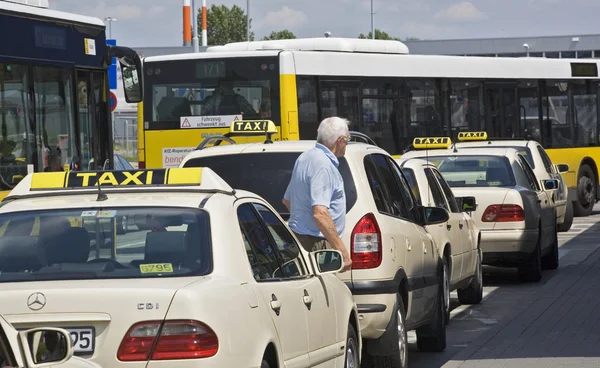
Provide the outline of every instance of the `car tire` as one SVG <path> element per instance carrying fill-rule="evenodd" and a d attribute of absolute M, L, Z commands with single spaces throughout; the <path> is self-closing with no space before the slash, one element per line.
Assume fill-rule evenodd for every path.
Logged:
<path fill-rule="evenodd" d="M 444 320 L 447 325 L 449 323 L 450 313 L 450 273 L 448 263 L 448 261 L 445 256 L 442 260 L 443 262 L 443 297 L 445 316 Z"/>
<path fill-rule="evenodd" d="M 445 350 L 446 346 L 446 326 L 444 304 L 444 295 L 442 281 L 438 287 L 438 294 L 435 313 L 429 324 L 416 330 L 417 340 L 417 346 L 420 351 L 425 352 L 441 352 Z"/>
<path fill-rule="evenodd" d="M 555 229 L 553 239 L 553 243 L 550 247 L 550 251 L 547 255 L 542 258 L 542 267 L 545 269 L 557 269 L 559 265 L 559 252 L 558 247 L 559 249 L 557 231 Z"/>
<path fill-rule="evenodd" d="M 396 301 L 397 305 L 396 311 L 392 317 L 393 320 L 391 324 L 397 326 L 396 331 L 398 344 L 393 345 L 391 354 L 386 356 L 371 356 L 365 357 L 369 360 L 363 365 L 375 368 L 389 368 L 391 367 L 404 368 L 408 367 L 408 343 L 406 325 L 406 312 L 404 306 L 402 295 L 398 294 L 397 295 Z"/>
<path fill-rule="evenodd" d="M 520 280 L 524 282 L 539 282 L 542 277 L 542 268 L 541 245 L 541 234 L 540 232 L 534 251 L 529 260 L 519 265 L 518 270 L 518 275 Z"/>
<path fill-rule="evenodd" d="M 477 249 L 477 261 L 475 274 L 468 287 L 464 289 L 458 289 L 457 292 L 460 303 L 465 305 L 472 304 L 478 304 L 482 302 L 483 296 L 483 282 L 482 259 L 482 253 L 481 249 Z"/>
<path fill-rule="evenodd" d="M 574 202 L 574 215 L 578 217 L 583 217 L 588 216 L 592 213 L 596 197 L 596 179 L 593 171 L 589 165 L 584 164 L 580 166 L 577 182 L 577 198 Z M 583 196 L 584 203 L 580 203 Z"/>
<path fill-rule="evenodd" d="M 359 343 L 358 339 L 357 334 L 354 327 L 349 322 L 348 327 L 345 358 L 345 368 L 356 368 L 360 367 L 359 347 Z"/>
<path fill-rule="evenodd" d="M 572 225 L 574 216 L 573 203 L 570 199 L 567 200 L 565 216 L 563 223 L 559 224 L 558 227 L 558 231 L 561 232 L 565 232 L 569 231 Z"/>

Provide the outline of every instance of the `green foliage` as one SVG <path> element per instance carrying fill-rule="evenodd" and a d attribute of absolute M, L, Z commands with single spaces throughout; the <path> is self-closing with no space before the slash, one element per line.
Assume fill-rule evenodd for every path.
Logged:
<path fill-rule="evenodd" d="M 399 38 L 392 37 L 387 33 L 378 29 L 375 29 L 375 39 L 384 40 L 394 40 L 401 41 L 401 39 Z M 358 38 L 361 39 L 371 39 L 372 37 L 372 32 L 369 32 L 365 37 L 365 35 L 361 33 Z"/>
<path fill-rule="evenodd" d="M 207 8 L 207 44 L 210 46 L 219 45 L 223 45 L 227 43 L 238 42 L 242 42 L 247 40 L 246 30 L 247 32 L 246 24 L 247 16 L 242 8 L 235 4 L 230 8 L 225 5 L 217 5 L 213 4 Z M 202 12 L 200 8 L 197 18 L 199 34 L 202 28 Z M 254 32 L 250 32 L 250 41 L 254 41 Z M 252 19 L 250 19 L 250 30 L 251 24 Z"/>
<path fill-rule="evenodd" d="M 278 31 L 272 31 L 270 35 L 268 36 L 263 37 L 262 40 L 277 40 L 292 39 L 296 39 L 296 37 L 294 33 L 286 29 Z"/>

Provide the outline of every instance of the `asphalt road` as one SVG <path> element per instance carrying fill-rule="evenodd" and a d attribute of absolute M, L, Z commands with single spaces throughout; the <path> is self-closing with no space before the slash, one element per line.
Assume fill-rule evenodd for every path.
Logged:
<path fill-rule="evenodd" d="M 529 300 L 544 285 L 553 278 L 561 275 L 566 267 L 577 267 L 593 253 L 600 245 L 600 206 L 596 205 L 594 213 L 590 216 L 583 218 L 575 218 L 572 228 L 566 233 L 559 233 L 559 245 L 560 267 L 556 270 L 544 272 L 542 280 L 538 283 L 522 283 L 518 281 L 516 269 L 508 268 L 498 268 L 484 266 L 484 299 L 480 305 L 472 306 L 461 306 L 454 291 L 451 296 L 452 309 L 450 322 L 447 327 L 447 349 L 442 353 L 422 353 L 417 350 L 415 332 L 409 332 L 409 367 L 442 367 L 470 344 L 504 318 L 517 310 L 524 308 L 524 301 Z"/>

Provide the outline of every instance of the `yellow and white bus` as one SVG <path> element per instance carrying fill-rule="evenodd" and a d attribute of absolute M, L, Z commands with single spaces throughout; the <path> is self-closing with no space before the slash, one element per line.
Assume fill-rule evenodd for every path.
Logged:
<path fill-rule="evenodd" d="M 330 38 L 245 42 L 209 47 L 206 52 L 144 58 L 144 101 L 139 108 L 138 146 L 140 168 L 174 167 L 205 138 L 227 132 L 231 123 L 236 120 L 270 119 L 277 125 L 279 132 L 273 140 L 315 139 L 318 124 L 323 118 L 335 115 L 348 118 L 352 122 L 351 129 L 366 134 L 380 146 L 394 155 L 401 155 L 410 145 L 415 137 L 434 136 L 456 137 L 460 131 L 487 131 L 489 138 L 528 138 L 540 141 L 554 162 L 570 164 L 570 171 L 564 174 L 576 216 L 590 215 L 595 202 L 600 198 L 598 167 L 600 163 L 599 100 L 598 62 L 593 60 L 568 59 L 460 57 L 456 56 L 412 55 L 403 43 L 395 41 Z M 240 137 L 235 141 L 244 142 L 262 138 Z"/>

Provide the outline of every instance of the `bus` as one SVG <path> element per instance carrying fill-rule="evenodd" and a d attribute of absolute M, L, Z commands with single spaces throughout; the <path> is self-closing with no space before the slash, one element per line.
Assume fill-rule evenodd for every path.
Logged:
<path fill-rule="evenodd" d="M 125 99 L 130 103 L 142 102 L 141 60 L 134 50 L 126 47 L 107 45 L 104 23 L 99 19 L 50 9 L 48 0 L 0 0 L 0 200 L 25 176 L 32 172 L 46 171 L 113 169 L 113 145 L 108 70 L 113 58 L 117 59 L 121 68 Z"/>
<path fill-rule="evenodd" d="M 456 137 L 461 131 L 486 131 L 490 138 L 533 139 L 541 143 L 555 164 L 569 164 L 569 171 L 564 174 L 576 216 L 588 216 L 600 197 L 598 167 L 600 163 L 599 130 L 598 61 L 591 59 L 499 58 L 410 54 L 406 46 L 398 41 L 328 38 L 243 42 L 211 47 L 200 53 L 156 56 L 144 58 L 144 101 L 138 108 L 138 149 L 140 167 L 174 167 L 205 138 L 226 133 L 233 120 L 271 119 L 279 129 L 273 140 L 315 139 L 319 122 L 326 117 L 337 115 L 349 119 L 352 130 L 366 134 L 378 145 L 397 157 L 407 150 L 415 137 L 442 136 Z M 237 142 L 255 141 L 260 138 L 240 137 Z"/>

